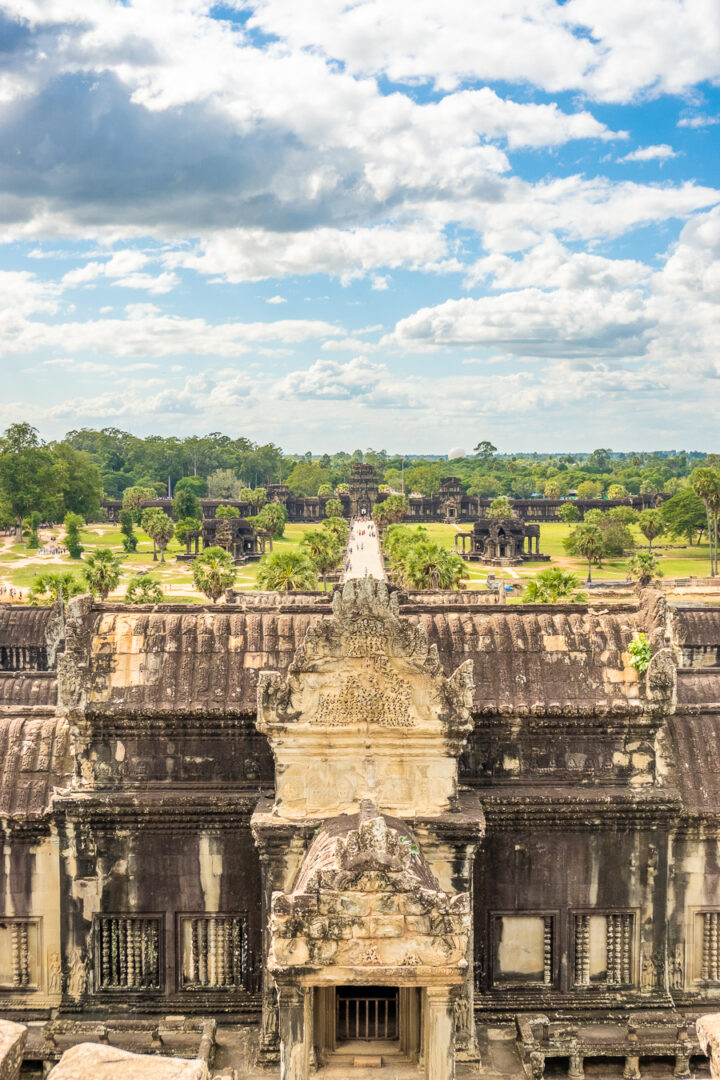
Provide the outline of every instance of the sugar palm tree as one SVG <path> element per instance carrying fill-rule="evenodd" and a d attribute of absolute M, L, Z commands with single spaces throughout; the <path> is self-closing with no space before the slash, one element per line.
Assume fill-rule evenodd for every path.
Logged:
<path fill-rule="evenodd" d="M 690 477 L 691 485 L 697 496 L 703 501 L 706 510 L 710 556 L 710 574 L 712 578 L 717 572 L 718 554 L 717 550 L 718 530 L 718 514 L 720 510 L 720 474 L 716 468 L 702 467 L 694 469 Z"/>
<path fill-rule="evenodd" d="M 192 563 L 192 575 L 195 586 L 215 604 L 225 591 L 234 583 L 237 572 L 231 555 L 221 547 L 213 546 L 206 548 Z"/>
<path fill-rule="evenodd" d="M 175 527 L 168 515 L 161 508 L 149 508 L 142 513 L 142 527 L 153 540 L 154 548 L 154 556 L 156 560 L 155 547 L 161 552 L 161 562 L 165 562 L 165 551 L 170 540 L 174 535 Z"/>
<path fill-rule="evenodd" d="M 122 560 L 108 548 L 100 548 L 86 555 L 83 567 L 83 574 L 89 591 L 95 596 L 99 596 L 101 600 L 105 601 L 110 592 L 116 588 L 120 581 Z"/>
<path fill-rule="evenodd" d="M 326 577 L 328 573 L 334 570 L 339 566 L 342 554 L 342 550 L 339 540 L 331 531 L 322 529 L 305 532 L 302 539 L 301 546 L 313 563 L 322 580 L 324 589 L 326 589 Z"/>
<path fill-rule="evenodd" d="M 646 509 L 639 515 L 638 524 L 640 530 L 648 541 L 650 553 L 652 550 L 652 541 L 662 534 L 665 525 L 663 515 L 659 509 Z"/>
<path fill-rule="evenodd" d="M 465 571 L 465 564 L 461 558 L 438 544 L 427 542 L 419 542 L 410 548 L 404 560 L 404 574 L 408 583 L 416 588 L 436 588 L 449 589 L 457 587 Z"/>
<path fill-rule="evenodd" d="M 574 532 L 575 548 L 577 554 L 587 559 L 588 563 L 588 571 L 587 582 L 592 583 L 591 566 L 594 561 L 599 563 L 603 554 L 603 544 L 602 535 L 597 525 L 587 524 L 580 524 Z"/>
<path fill-rule="evenodd" d="M 260 588 L 269 591 L 290 591 L 311 590 L 317 588 L 317 570 L 311 559 L 301 551 L 276 551 L 263 557 L 258 568 L 257 581 Z"/>
<path fill-rule="evenodd" d="M 629 564 L 629 570 L 632 577 L 636 578 L 641 587 L 647 586 L 655 579 L 663 576 L 663 571 L 659 568 L 657 556 L 649 551 L 647 552 L 639 552 L 634 555 Z"/>
<path fill-rule="evenodd" d="M 31 603 L 46 606 L 54 605 L 60 596 L 66 601 L 83 591 L 82 582 L 70 571 L 56 573 L 44 573 L 35 578 L 31 588 L 29 598 Z"/>
<path fill-rule="evenodd" d="M 164 597 L 160 583 L 157 579 L 147 576 L 134 576 L 128 583 L 124 601 L 129 604 L 157 604 L 163 602 Z"/>
<path fill-rule="evenodd" d="M 522 596 L 523 601 L 533 603 L 554 603 L 564 600 L 569 600 L 575 602 L 581 602 L 587 600 L 587 594 L 578 591 L 580 583 L 579 578 L 574 572 L 557 567 L 550 567 L 538 573 L 534 579 L 528 581 Z"/>

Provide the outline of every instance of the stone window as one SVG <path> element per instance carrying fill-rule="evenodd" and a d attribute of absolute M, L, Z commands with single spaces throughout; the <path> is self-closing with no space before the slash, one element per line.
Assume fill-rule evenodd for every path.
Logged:
<path fill-rule="evenodd" d="M 116 916 L 97 916 L 95 920 L 95 945 L 97 988 L 103 991 L 126 990 L 155 991 L 160 990 L 160 956 L 161 922 L 160 917 Z"/>
<path fill-rule="evenodd" d="M 634 981 L 634 914 L 627 912 L 608 912 L 604 913 L 575 913 L 574 920 L 574 983 L 576 987 L 602 985 L 631 985 Z"/>
<path fill-rule="evenodd" d="M 0 922 L 0 985 L 3 989 L 28 990 L 37 988 L 39 981 L 39 920 L 16 918 L 3 918 Z"/>
<path fill-rule="evenodd" d="M 510 914 L 493 916 L 493 983 L 497 986 L 550 986 L 554 984 L 554 919 L 552 915 L 530 914 Z"/>
<path fill-rule="evenodd" d="M 696 979 L 709 983 L 720 983 L 720 910 L 695 912 L 694 937 L 694 973 Z"/>
<path fill-rule="evenodd" d="M 247 984 L 248 970 L 247 921 L 241 915 L 181 916 L 179 923 L 179 931 L 181 955 L 181 989 L 186 990 L 215 990 L 232 991 L 244 988 Z"/>

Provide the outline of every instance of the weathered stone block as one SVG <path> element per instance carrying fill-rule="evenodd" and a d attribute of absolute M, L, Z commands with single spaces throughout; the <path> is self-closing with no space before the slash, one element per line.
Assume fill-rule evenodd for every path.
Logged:
<path fill-rule="evenodd" d="M 293 906 L 294 914 L 301 916 L 307 914 L 312 914 L 318 910 L 318 895 L 315 893 L 309 893 L 307 894 L 298 894 L 293 896 Z"/>
<path fill-rule="evenodd" d="M 83 1043 L 75 1046 L 65 1052 L 57 1066 L 49 1073 L 53 1080 L 130 1080 L 185 1080 L 208 1080 L 208 1070 L 206 1064 L 199 1060 L 189 1060 L 131 1053 L 116 1047 L 91 1043 Z"/>
<path fill-rule="evenodd" d="M 274 941 L 274 950 L 276 963 L 280 966 L 294 966 L 307 964 L 309 959 L 309 951 L 308 944 L 305 940 L 297 938 L 279 938 Z"/>
<path fill-rule="evenodd" d="M 698 1038 L 700 1045 L 710 1060 L 711 1077 L 716 1078 L 720 1077 L 720 1013 L 702 1015 L 698 1020 L 696 1025 Z"/>
<path fill-rule="evenodd" d="M 399 894 L 398 899 L 399 911 L 404 915 L 419 916 L 423 915 L 432 907 L 432 902 L 430 898 L 421 896 L 414 896 L 411 894 Z"/>
<path fill-rule="evenodd" d="M 27 1040 L 27 1028 L 23 1025 L 8 1021 L 0 1020 L 0 1080 L 16 1080 L 19 1076 L 23 1055 L 24 1048 Z"/>
<path fill-rule="evenodd" d="M 432 921 L 430 916 L 424 915 L 415 916 L 409 915 L 405 919 L 405 923 L 409 934 L 413 934 L 430 935 L 432 932 Z"/>
<path fill-rule="evenodd" d="M 375 898 L 372 906 L 375 913 L 380 914 L 391 915 L 401 913 L 399 901 L 399 897 L 391 893 L 384 893 L 379 895 Z"/>
<path fill-rule="evenodd" d="M 384 916 L 371 916 L 369 920 L 370 929 L 370 933 L 373 938 L 402 937 L 405 931 L 404 918 L 398 915 Z"/>
<path fill-rule="evenodd" d="M 306 927 L 306 933 L 308 938 L 313 939 L 327 939 L 329 935 L 329 921 L 327 917 L 316 916 L 307 920 Z"/>

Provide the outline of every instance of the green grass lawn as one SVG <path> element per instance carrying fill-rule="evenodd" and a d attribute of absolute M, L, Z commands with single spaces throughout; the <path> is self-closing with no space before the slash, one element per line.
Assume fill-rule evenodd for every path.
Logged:
<path fill-rule="evenodd" d="M 186 549 L 173 538 L 166 550 L 164 563 L 153 560 L 153 543 L 141 528 L 135 527 L 139 542 L 137 552 L 125 554 L 122 549 L 122 534 L 115 525 L 90 525 L 81 531 L 81 541 L 86 551 L 101 548 L 110 548 L 123 556 L 121 587 L 123 593 L 129 579 L 140 571 L 149 572 L 160 581 L 168 600 L 175 602 L 206 602 L 193 588 L 191 564 L 177 562 L 175 557 Z M 21 544 L 13 544 L 0 551 L 0 580 L 24 590 L 31 587 L 36 577 L 44 573 L 69 570 L 78 578 L 82 578 L 82 563 L 65 556 L 57 560 L 40 556 L 37 550 L 27 549 Z M 657 550 L 665 578 L 703 577 L 709 574 L 708 545 Z M 583 582 L 588 572 L 585 560 L 569 557 L 562 544 L 573 526 L 559 523 L 541 524 L 540 550 L 552 558 L 550 565 L 560 565 L 574 570 Z M 467 563 L 464 578 L 467 589 L 485 588 L 488 571 L 505 581 L 518 583 L 533 577 L 549 564 L 542 561 L 530 561 L 514 568 L 489 568 L 477 563 Z M 274 550 L 292 550 L 298 547 L 305 532 L 321 528 L 320 523 L 301 523 L 286 524 L 284 536 L 273 544 Z M 430 539 L 454 551 L 457 526 L 436 523 L 423 524 Z M 628 559 L 607 560 L 601 568 L 593 567 L 593 578 L 622 581 L 626 580 Z M 257 588 L 258 563 L 254 562 L 237 568 L 236 588 L 245 591 Z M 639 543 L 646 549 L 646 542 L 635 526 L 631 528 Z M 46 543 L 54 532 L 42 530 L 41 543 Z M 471 532 L 472 523 L 463 523 L 459 528 L 465 532 Z"/>

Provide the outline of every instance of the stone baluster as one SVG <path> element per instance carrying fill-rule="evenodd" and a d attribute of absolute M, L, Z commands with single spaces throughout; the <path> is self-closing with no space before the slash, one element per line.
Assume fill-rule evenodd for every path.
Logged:
<path fill-rule="evenodd" d="M 590 919 L 589 915 L 575 915 L 575 985 L 588 985 L 590 981 L 590 962 L 589 935 Z"/>
<path fill-rule="evenodd" d="M 552 917 L 545 917 L 544 922 L 544 983 L 548 985 L 552 984 L 553 978 L 553 922 Z"/>
<path fill-rule="evenodd" d="M 622 982 L 628 985 L 632 980 L 632 932 L 633 922 L 632 915 L 625 913 L 622 917 Z"/>
<path fill-rule="evenodd" d="M 192 985 L 199 985 L 199 968 L 198 945 L 198 920 L 194 918 L 190 920 L 190 958 L 189 962 L 190 974 L 190 981 Z"/>
<path fill-rule="evenodd" d="M 127 986 L 131 988 L 136 986 L 136 974 L 134 944 L 134 938 L 135 920 L 128 918 L 126 929 L 127 974 Z"/>

